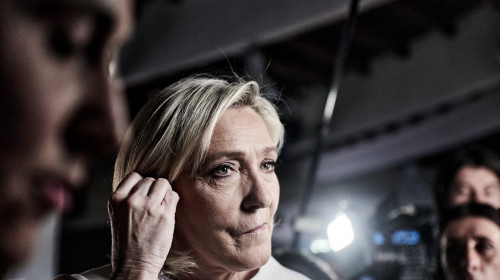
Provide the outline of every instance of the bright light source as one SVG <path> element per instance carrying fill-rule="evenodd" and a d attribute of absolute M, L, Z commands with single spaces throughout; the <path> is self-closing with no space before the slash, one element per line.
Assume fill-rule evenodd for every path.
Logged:
<path fill-rule="evenodd" d="M 316 239 L 311 243 L 310 248 L 311 252 L 315 254 L 325 253 L 329 253 L 332 250 L 329 244 L 329 243 L 328 239 Z"/>
<path fill-rule="evenodd" d="M 348 246 L 353 242 L 354 238 L 354 234 L 351 221 L 345 214 L 340 214 L 328 225 L 327 232 L 329 243 L 333 251 L 337 252 L 343 249 Z"/>

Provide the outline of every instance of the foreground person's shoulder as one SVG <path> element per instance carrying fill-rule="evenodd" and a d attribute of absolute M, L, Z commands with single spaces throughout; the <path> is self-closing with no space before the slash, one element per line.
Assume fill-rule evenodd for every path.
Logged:
<path fill-rule="evenodd" d="M 111 273 L 111 265 L 106 265 L 101 267 L 100 267 L 89 270 L 84 272 L 80 274 L 64 275 L 59 275 L 52 279 L 54 280 L 108 280 Z"/>
<path fill-rule="evenodd" d="M 285 267 L 282 265 L 275 259 L 272 256 L 267 263 L 259 269 L 259 272 L 251 280 L 263 280 L 276 279 L 299 280 L 311 280 L 311 279 L 300 273 Z"/>

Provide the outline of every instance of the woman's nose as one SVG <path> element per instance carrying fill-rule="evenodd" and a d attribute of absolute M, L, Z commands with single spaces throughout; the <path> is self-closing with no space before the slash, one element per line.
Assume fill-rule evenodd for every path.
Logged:
<path fill-rule="evenodd" d="M 265 182 L 267 181 L 261 177 L 266 175 L 256 174 L 250 176 L 248 192 L 244 198 L 242 206 L 244 210 L 249 211 L 254 211 L 260 208 L 266 208 L 271 206 L 273 200 L 271 190 L 272 187 L 269 182 Z"/>

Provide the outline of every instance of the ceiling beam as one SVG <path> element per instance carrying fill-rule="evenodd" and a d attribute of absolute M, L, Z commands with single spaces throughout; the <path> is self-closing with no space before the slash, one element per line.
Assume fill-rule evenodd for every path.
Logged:
<path fill-rule="evenodd" d="M 231 0 L 193 1 L 188 0 L 180 3 L 173 3 L 169 1 L 153 1 L 144 7 L 135 35 L 122 53 L 122 72 L 128 85 L 133 86 L 154 79 L 222 59 L 226 57 L 239 55 L 262 45 L 269 44 L 312 29 L 341 20 L 346 16 L 349 0 L 317 0 L 313 1 L 291 0 L 270 0 L 264 1 L 242 0 L 235 1 Z M 383 5 L 394 0 L 363 0 L 360 6 L 361 12 Z"/>

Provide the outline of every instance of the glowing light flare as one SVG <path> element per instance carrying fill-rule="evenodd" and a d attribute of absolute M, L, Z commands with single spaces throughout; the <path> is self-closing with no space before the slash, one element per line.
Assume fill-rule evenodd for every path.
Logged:
<path fill-rule="evenodd" d="M 310 251 L 315 254 L 330 253 L 332 249 L 330 247 L 328 239 L 324 239 L 326 238 L 322 239 L 317 239 L 312 242 L 310 246 Z"/>
<path fill-rule="evenodd" d="M 354 239 L 354 234 L 351 221 L 345 214 L 340 214 L 328 225 L 327 230 L 327 234 L 330 246 L 335 253 L 345 248 L 351 244 Z"/>

